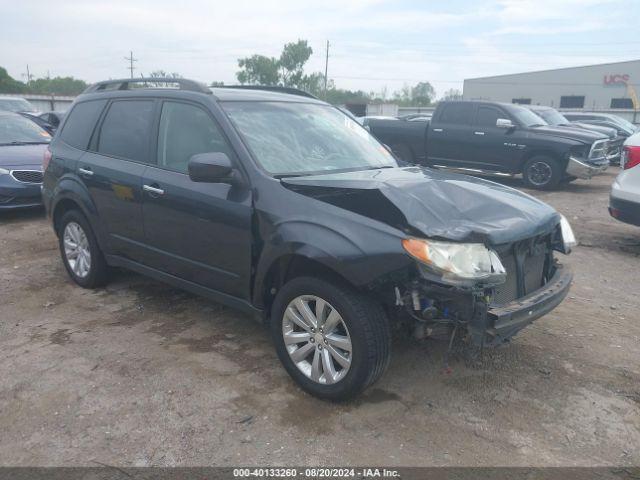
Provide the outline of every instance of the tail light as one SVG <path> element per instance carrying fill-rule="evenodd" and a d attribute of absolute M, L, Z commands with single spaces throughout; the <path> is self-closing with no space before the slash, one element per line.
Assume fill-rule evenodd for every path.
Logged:
<path fill-rule="evenodd" d="M 49 164 L 52 157 L 52 153 L 49 146 L 48 145 L 44 152 L 43 156 L 42 167 L 44 173 L 47 169 Z"/>
<path fill-rule="evenodd" d="M 624 148 L 621 157 L 621 166 L 626 170 L 634 167 L 635 166 L 640 165 L 640 146 L 624 146 Z"/>

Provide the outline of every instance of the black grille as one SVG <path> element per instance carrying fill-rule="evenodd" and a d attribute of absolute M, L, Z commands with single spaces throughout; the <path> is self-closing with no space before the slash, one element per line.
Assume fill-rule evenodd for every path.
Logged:
<path fill-rule="evenodd" d="M 505 283 L 495 288 L 492 303 L 500 305 L 513 301 L 542 287 L 545 280 L 545 267 L 549 249 L 547 236 L 529 239 L 499 249 L 499 255 L 507 274 Z M 521 279 L 520 286 L 518 280 L 519 275 L 517 258 L 521 258 Z"/>
<path fill-rule="evenodd" d="M 508 303 L 516 299 L 518 296 L 517 273 L 515 256 L 511 253 L 508 253 L 500 256 L 501 261 L 507 272 L 506 282 L 498 286 L 495 290 L 493 299 L 493 303 L 500 304 Z"/>
<path fill-rule="evenodd" d="M 42 183 L 43 179 L 43 174 L 41 171 L 29 170 L 14 170 L 11 174 L 15 180 L 26 183 Z"/>

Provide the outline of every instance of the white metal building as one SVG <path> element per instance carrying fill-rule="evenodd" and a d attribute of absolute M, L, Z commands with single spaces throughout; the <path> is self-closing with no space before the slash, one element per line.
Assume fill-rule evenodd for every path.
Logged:
<path fill-rule="evenodd" d="M 632 110 L 640 109 L 637 92 L 640 92 L 640 60 L 622 62 L 521 73 L 469 79 L 464 80 L 463 95 L 464 99 L 473 100 L 481 99 L 506 102 L 551 106 L 564 109 L 607 110 L 611 109 Z"/>

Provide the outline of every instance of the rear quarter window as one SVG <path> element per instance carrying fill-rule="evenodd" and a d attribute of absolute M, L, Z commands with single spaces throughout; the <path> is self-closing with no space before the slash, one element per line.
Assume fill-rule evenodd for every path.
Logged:
<path fill-rule="evenodd" d="M 86 150 L 96 123 L 102 111 L 106 104 L 106 100 L 97 100 L 93 101 L 88 101 L 76 104 L 68 115 L 67 120 L 60 135 L 61 140 L 70 145 L 79 149 Z"/>
<path fill-rule="evenodd" d="M 457 124 L 470 124 L 471 119 L 473 112 L 473 105 L 469 103 L 454 103 L 443 106 L 438 120 L 442 123 Z"/>

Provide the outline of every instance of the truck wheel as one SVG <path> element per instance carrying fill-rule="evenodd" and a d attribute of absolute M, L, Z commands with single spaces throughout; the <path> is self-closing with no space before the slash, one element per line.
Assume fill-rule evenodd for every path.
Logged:
<path fill-rule="evenodd" d="M 64 265 L 68 273 L 75 283 L 84 288 L 96 288 L 106 284 L 108 276 L 108 268 L 89 223 L 81 212 L 73 209 L 64 214 L 60 221 L 58 234 L 60 251 Z"/>
<path fill-rule="evenodd" d="M 523 179 L 527 187 L 542 190 L 547 190 L 555 188 L 559 184 L 562 179 L 562 171 L 557 161 L 549 157 L 543 156 L 534 156 L 526 162 L 523 171 Z"/>
<path fill-rule="evenodd" d="M 415 160 L 411 150 L 407 145 L 402 144 L 398 144 L 390 147 L 394 154 L 401 160 L 408 163 L 413 164 L 415 163 Z"/>
<path fill-rule="evenodd" d="M 272 309 L 270 326 L 277 353 L 286 370 L 302 389 L 317 397 L 337 401 L 352 398 L 376 381 L 387 367 L 390 357 L 390 330 L 386 314 L 380 305 L 349 287 L 342 284 L 309 277 L 298 277 L 285 284 L 276 296 Z"/>

